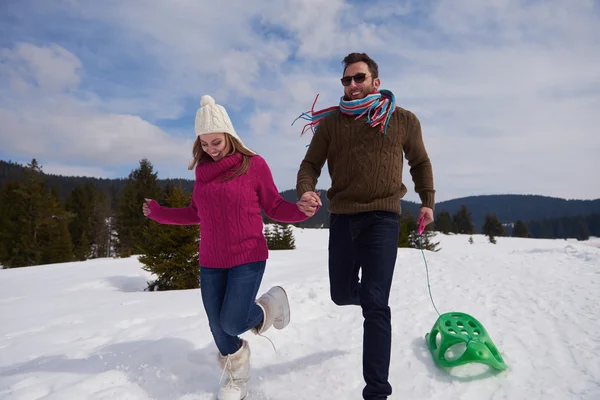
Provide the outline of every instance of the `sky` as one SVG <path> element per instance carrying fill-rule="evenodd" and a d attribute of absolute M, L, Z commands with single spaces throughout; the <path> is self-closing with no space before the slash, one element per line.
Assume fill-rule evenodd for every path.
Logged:
<path fill-rule="evenodd" d="M 451 0 L 365 1 L 351 0 L 207 1 L 109 0 L 103 1 L 55 0 L 43 3 L 31 0 L 3 0 L 0 5 L 0 159 L 26 163 L 35 157 L 48 174 L 124 178 L 147 157 L 161 178 L 194 178 L 188 168 L 194 134 L 194 119 L 202 95 L 209 94 L 226 107 L 241 139 L 268 161 L 279 190 L 292 189 L 312 133 L 300 135 L 305 121 L 292 122 L 318 98 L 316 109 L 337 105 L 341 94 L 342 59 L 351 52 L 367 52 L 380 66 L 381 88 L 393 91 L 398 105 L 415 113 L 421 122 L 425 144 L 433 165 L 437 202 L 472 195 L 497 194 L 535 194 L 573 199 L 600 199 L 600 186 L 591 171 L 600 171 L 600 24 L 600 2 L 589 0 L 488 0 Z M 406 161 L 403 179 L 409 190 L 406 200 L 418 200 Z M 327 190 L 330 181 L 326 167 L 317 186 Z"/>

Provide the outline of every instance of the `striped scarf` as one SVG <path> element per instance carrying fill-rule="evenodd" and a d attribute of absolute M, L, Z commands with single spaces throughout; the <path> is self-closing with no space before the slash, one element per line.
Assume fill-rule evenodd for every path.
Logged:
<path fill-rule="evenodd" d="M 340 106 L 334 106 L 317 111 L 313 111 L 319 95 L 317 95 L 310 111 L 303 113 L 292 122 L 292 126 L 298 119 L 303 119 L 309 121 L 302 130 L 301 137 L 307 129 L 311 129 L 314 133 L 320 121 L 326 116 L 339 109 L 344 115 L 356 116 L 356 120 L 360 119 L 362 116 L 367 115 L 367 123 L 374 127 L 380 124 L 383 135 L 387 134 L 387 127 L 392 114 L 395 108 L 395 98 L 392 92 L 385 90 L 381 90 L 362 99 L 347 101 L 340 97 Z"/>

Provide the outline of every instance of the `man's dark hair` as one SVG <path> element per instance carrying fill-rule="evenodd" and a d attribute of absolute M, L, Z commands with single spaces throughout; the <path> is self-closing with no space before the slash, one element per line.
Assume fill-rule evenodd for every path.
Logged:
<path fill-rule="evenodd" d="M 344 69 L 343 74 L 349 65 L 359 62 L 365 62 L 368 67 L 373 79 L 378 78 L 378 64 L 365 53 L 351 53 L 343 59 Z"/>

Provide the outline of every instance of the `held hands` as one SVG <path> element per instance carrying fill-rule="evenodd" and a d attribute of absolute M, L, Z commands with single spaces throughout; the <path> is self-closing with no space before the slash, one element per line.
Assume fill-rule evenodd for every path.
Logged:
<path fill-rule="evenodd" d="M 320 193 L 316 193 L 312 191 L 308 191 L 310 192 L 305 192 L 297 203 L 298 208 L 306 215 L 310 217 L 314 215 L 318 206 L 323 206 L 320 197 Z"/>
<path fill-rule="evenodd" d="M 154 200 L 145 198 L 145 201 L 142 208 L 144 216 L 148 217 L 151 213 L 151 211 L 149 205 L 149 204 Z"/>

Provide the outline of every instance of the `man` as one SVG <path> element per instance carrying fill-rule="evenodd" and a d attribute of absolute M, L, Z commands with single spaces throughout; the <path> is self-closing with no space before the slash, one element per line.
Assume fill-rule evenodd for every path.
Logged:
<path fill-rule="evenodd" d="M 408 190 L 402 181 L 403 152 L 407 158 L 415 188 L 422 202 L 419 217 L 426 225 L 433 222 L 434 192 L 432 167 L 422 139 L 420 122 L 413 113 L 395 105 L 394 95 L 389 91 L 379 90 L 378 64 L 365 53 L 353 53 L 345 57 L 343 77 L 344 93 L 339 106 L 313 113 L 313 125 L 318 125 L 297 176 L 297 193 L 302 211 L 310 215 L 321 202 L 315 190 L 323 165 L 327 161 L 332 184 L 327 193 L 330 214 L 329 261 L 330 295 L 336 305 L 361 305 L 364 319 L 363 354 L 363 374 L 366 385 L 363 390 L 363 399 L 387 399 L 393 391 L 388 381 L 391 347 L 391 315 L 388 303 L 398 248 L 400 217 L 400 201 Z M 357 278 L 361 268 L 362 280 Z"/>

